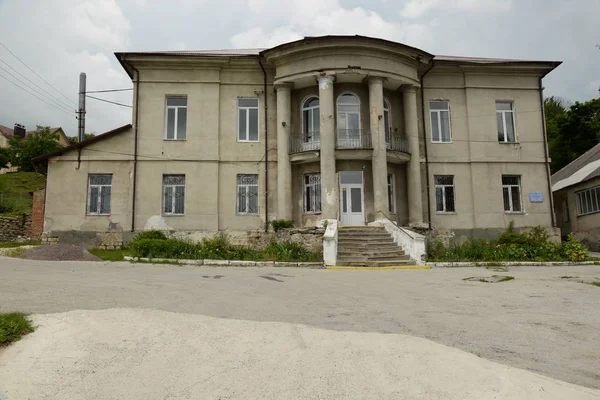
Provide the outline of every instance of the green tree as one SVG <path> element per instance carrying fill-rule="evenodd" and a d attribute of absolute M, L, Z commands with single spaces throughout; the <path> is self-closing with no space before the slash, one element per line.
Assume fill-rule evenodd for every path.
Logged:
<path fill-rule="evenodd" d="M 7 168 L 10 160 L 10 153 L 8 148 L 0 148 L 0 169 L 3 168 Z"/>
<path fill-rule="evenodd" d="M 9 161 L 14 166 L 18 166 L 20 171 L 28 172 L 35 171 L 45 173 L 45 170 L 40 171 L 44 166 L 34 164 L 31 160 L 36 157 L 55 151 L 61 148 L 58 139 L 58 135 L 50 133 L 50 127 L 46 127 L 38 125 L 36 131 L 30 133 L 23 139 L 14 135 L 9 141 Z"/>
<path fill-rule="evenodd" d="M 84 133 L 84 141 L 92 138 L 96 136 L 96 133 L 94 132 L 90 132 L 92 133 Z M 73 143 L 78 143 L 79 141 L 79 140 L 78 136 L 72 136 L 67 138 Z"/>
<path fill-rule="evenodd" d="M 552 106 L 551 113 L 552 119 L 547 118 L 547 126 L 550 157 L 552 158 L 551 167 L 552 172 L 556 172 L 597 144 L 600 140 L 600 98 L 590 100 L 584 103 L 576 102 L 565 112 L 560 112 L 558 107 Z"/>

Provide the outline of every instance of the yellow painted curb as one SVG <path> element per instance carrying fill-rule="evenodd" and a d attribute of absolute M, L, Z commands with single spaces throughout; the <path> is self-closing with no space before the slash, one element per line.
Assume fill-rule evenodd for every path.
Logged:
<path fill-rule="evenodd" d="M 329 266 L 325 269 L 332 270 L 426 270 L 431 269 L 431 266 L 425 265 L 407 265 L 403 266 L 392 266 L 372 267 L 350 266 Z"/>

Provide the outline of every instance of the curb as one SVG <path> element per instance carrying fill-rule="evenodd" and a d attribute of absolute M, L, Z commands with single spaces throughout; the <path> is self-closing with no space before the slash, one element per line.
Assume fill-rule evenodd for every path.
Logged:
<path fill-rule="evenodd" d="M 537 267 L 535 266 L 544 267 L 580 266 L 590 266 L 599 265 L 599 261 L 584 261 L 582 262 L 437 262 L 427 263 L 433 268 L 450 268 L 473 267 Z"/>
<path fill-rule="evenodd" d="M 190 259 L 176 259 L 150 258 L 125 256 L 123 261 L 135 262 L 158 263 L 170 263 L 182 266 L 188 265 L 195 266 L 220 267 L 226 266 L 239 267 L 285 267 L 300 268 L 323 269 L 324 267 L 323 263 L 315 262 L 290 262 L 268 261 L 254 261 L 232 260 L 222 260 L 200 259 L 196 260 Z"/>
<path fill-rule="evenodd" d="M 364 266 L 366 267 L 358 266 L 330 266 L 324 267 L 328 270 L 428 270 L 432 267 L 428 265 L 405 265 L 403 266 L 392 266 L 372 267 Z"/>

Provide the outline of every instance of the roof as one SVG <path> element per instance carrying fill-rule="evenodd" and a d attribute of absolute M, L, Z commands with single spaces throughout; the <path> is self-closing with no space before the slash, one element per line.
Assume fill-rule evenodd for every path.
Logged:
<path fill-rule="evenodd" d="M 122 54 L 133 55 L 164 55 L 187 56 L 258 56 L 262 50 L 267 50 L 264 48 L 255 48 L 253 49 L 231 49 L 209 50 L 188 50 L 166 51 L 135 52 L 119 52 L 114 54 L 118 56 Z"/>
<path fill-rule="evenodd" d="M 554 192 L 600 176 L 600 143 L 599 143 L 554 174 L 552 175 L 551 180 L 553 185 L 551 190 Z"/>
<path fill-rule="evenodd" d="M 11 138 L 13 136 L 14 132 L 15 131 L 11 128 L 1 125 L 0 126 L 0 134 L 1 134 L 7 138 Z"/>
<path fill-rule="evenodd" d="M 434 60 L 444 61 L 461 62 L 473 63 L 486 64 L 495 64 L 518 63 L 563 63 L 560 61 L 551 61 L 533 60 L 513 59 L 493 58 L 473 57 L 457 56 L 439 55 L 434 56 Z"/>
<path fill-rule="evenodd" d="M 129 130 L 132 128 L 132 124 L 128 124 L 115 129 L 96 136 L 78 143 L 73 144 L 58 150 L 54 152 L 45 154 L 32 159 L 33 163 L 38 163 L 46 161 L 50 158 L 61 155 L 69 151 L 83 148 L 93 143 L 112 137 Z"/>

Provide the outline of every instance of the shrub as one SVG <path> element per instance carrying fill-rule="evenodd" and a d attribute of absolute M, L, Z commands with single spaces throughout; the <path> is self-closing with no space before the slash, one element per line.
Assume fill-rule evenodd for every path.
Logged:
<path fill-rule="evenodd" d="M 265 258 L 274 259 L 281 261 L 318 261 L 321 257 L 320 253 L 310 252 L 301 244 L 289 241 L 279 242 L 272 241 L 263 251 Z"/>
<path fill-rule="evenodd" d="M 175 239 L 168 239 L 164 240 L 160 239 L 142 239 L 132 241 L 130 245 L 131 254 L 137 257 L 160 258 L 168 258 L 191 259 L 200 258 L 197 256 L 201 253 L 198 245 L 184 241 Z"/>
<path fill-rule="evenodd" d="M 561 251 L 565 257 L 574 262 L 582 261 L 586 259 L 588 255 L 588 250 L 576 237 L 573 233 L 569 233 L 567 237 L 567 241 L 563 242 L 561 246 Z"/>
<path fill-rule="evenodd" d="M 432 259 L 434 260 L 441 259 L 445 256 L 447 251 L 442 240 L 432 240 L 428 241 L 427 246 L 427 251 L 428 259 Z"/>
<path fill-rule="evenodd" d="M 134 240 L 152 239 L 157 240 L 166 240 L 167 238 L 165 234 L 161 231 L 155 230 L 149 230 L 151 231 L 146 231 L 138 233 L 135 237 Z"/>
<path fill-rule="evenodd" d="M 33 332 L 33 328 L 26 315 L 21 313 L 7 313 L 3 314 L 0 314 L 0 347 L 5 346 L 19 339 L 26 334 Z"/>
<path fill-rule="evenodd" d="M 274 231 L 276 232 L 282 229 L 292 228 L 294 224 L 292 220 L 278 219 L 280 220 L 275 220 L 271 221 L 271 225 L 272 225 Z"/>

